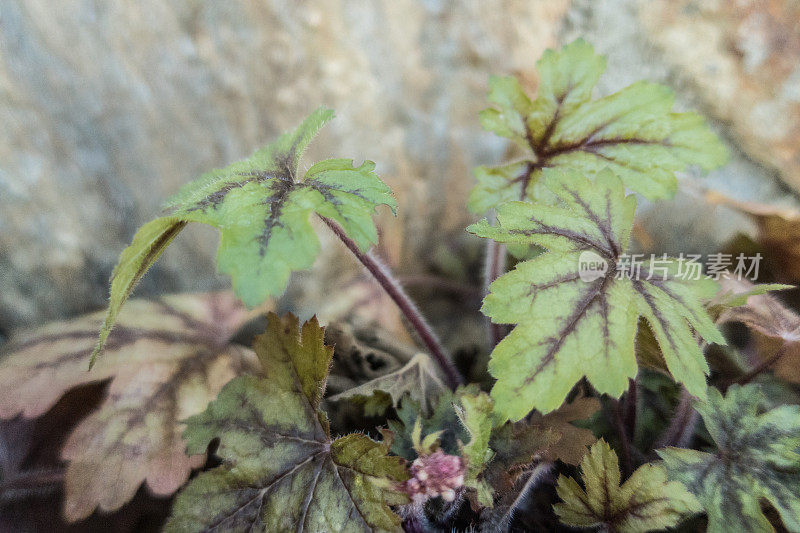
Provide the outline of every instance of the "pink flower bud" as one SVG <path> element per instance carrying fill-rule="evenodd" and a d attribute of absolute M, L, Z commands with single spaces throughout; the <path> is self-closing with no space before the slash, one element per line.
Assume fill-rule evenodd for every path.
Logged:
<path fill-rule="evenodd" d="M 440 496 L 446 501 L 453 501 L 456 495 L 456 491 L 463 486 L 466 466 L 461 457 L 447 454 L 440 450 L 431 454 L 420 456 L 412 462 L 410 469 L 412 477 L 404 483 L 403 489 L 411 497 L 414 502 L 422 502 L 429 498 Z"/>

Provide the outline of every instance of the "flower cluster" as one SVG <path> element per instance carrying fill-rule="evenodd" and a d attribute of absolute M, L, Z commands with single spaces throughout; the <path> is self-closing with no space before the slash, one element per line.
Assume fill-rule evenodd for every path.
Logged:
<path fill-rule="evenodd" d="M 440 496 L 446 501 L 454 501 L 457 490 L 463 486 L 466 466 L 461 457 L 446 454 L 440 449 L 428 455 L 422 455 L 413 461 L 410 468 L 412 477 L 404 483 L 404 490 L 416 504 L 422 502 L 430 498 Z"/>

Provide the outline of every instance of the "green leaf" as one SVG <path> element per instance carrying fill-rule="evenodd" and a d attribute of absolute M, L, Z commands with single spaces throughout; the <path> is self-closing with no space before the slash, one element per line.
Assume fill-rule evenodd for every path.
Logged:
<path fill-rule="evenodd" d="M 333 110 L 320 108 L 309 116 L 294 132 L 284 134 L 273 143 L 257 151 L 250 157 L 222 169 L 214 170 L 186 185 L 167 203 L 168 216 L 156 219 L 143 226 L 123 253 L 112 277 L 110 306 L 92 362 L 100 352 L 120 308 L 138 281 L 187 222 L 199 222 L 217 227 L 222 234 L 217 258 L 219 270 L 231 276 L 235 295 L 251 307 L 260 304 L 269 296 L 278 296 L 283 292 L 292 271 L 309 268 L 316 258 L 320 245 L 309 219 L 312 213 L 332 219 L 365 251 L 377 240 L 377 230 L 371 217 L 377 205 L 387 205 L 394 211 L 397 206 L 390 190 L 374 173 L 375 163 L 366 161 L 356 168 L 349 159 L 330 159 L 315 164 L 301 176 L 299 172 L 300 159 L 306 147 L 322 126 L 334 116 Z"/>
<path fill-rule="evenodd" d="M 387 393 L 391 398 L 391 405 L 398 406 L 402 398 L 407 394 L 409 398 L 422 406 L 423 413 L 430 414 L 434 407 L 435 401 L 447 388 L 440 378 L 436 367 L 431 358 L 425 353 L 418 353 L 405 365 L 399 369 L 342 392 L 327 399 L 331 401 L 340 401 L 346 399 L 350 399 L 363 402 L 367 405 L 373 405 L 378 401 L 371 401 L 375 395 L 379 401 Z"/>
<path fill-rule="evenodd" d="M 388 456 L 387 446 L 356 433 L 331 441 L 326 415 L 319 408 L 333 351 L 323 344 L 324 331 L 313 318 L 300 329 L 296 318 L 290 315 L 282 319 L 270 313 L 267 332 L 257 338 L 254 347 L 264 369 L 265 377 L 242 376 L 230 382 L 204 412 L 188 419 L 185 436 L 190 454 L 201 452 L 214 438 L 219 438 L 218 454 L 223 460 L 222 465 L 198 476 L 178 495 L 166 531 L 368 531 L 400 531 L 400 520 L 388 506 L 407 503 L 407 497 L 394 487 L 409 477 L 402 459 Z"/>
<path fill-rule="evenodd" d="M 490 507 L 492 503 L 492 490 L 487 483 L 483 480 L 481 475 L 493 455 L 493 451 L 488 447 L 492 429 L 493 402 L 487 393 L 480 392 L 475 394 L 463 394 L 458 397 L 458 401 L 454 406 L 457 415 L 469 435 L 470 439 L 468 443 L 462 446 L 461 454 L 468 464 L 464 484 L 477 492 L 477 500 L 481 505 Z"/>
<path fill-rule="evenodd" d="M 793 532 L 800 531 L 800 409 L 798 405 L 783 405 L 770 410 L 765 409 L 766 397 L 757 385 L 735 386 L 729 388 L 725 397 L 716 389 L 711 388 L 706 402 L 696 402 L 695 407 L 701 415 L 708 431 L 717 446 L 715 454 L 693 450 L 670 448 L 657 451 L 664 461 L 671 478 L 681 482 L 698 498 L 708 515 L 709 533 L 735 531 L 762 532 L 776 531 L 761 510 L 760 498 L 766 499 L 778 511 L 786 529 Z"/>
<path fill-rule="evenodd" d="M 780 284 L 757 284 L 753 285 L 738 282 L 733 286 L 727 282 L 723 286 L 723 290 L 708 304 L 713 313 L 715 307 L 721 311 L 727 308 L 732 308 L 745 306 L 751 296 L 761 296 L 774 291 L 793 289 L 794 285 Z"/>
<path fill-rule="evenodd" d="M 526 153 L 520 161 L 494 168 L 480 167 L 476 169 L 477 184 L 469 197 L 468 208 L 475 213 L 482 213 L 507 201 L 538 197 L 537 184 L 544 168 L 571 168 L 587 175 L 609 168 L 622 178 L 625 185 L 651 199 L 670 197 L 675 194 L 677 182 L 674 174 L 689 165 L 696 165 L 706 170 L 722 165 L 728 159 L 725 147 L 697 113 L 673 113 L 674 96 L 669 88 L 648 82 L 638 82 L 606 97 L 592 100 L 592 92 L 605 67 L 605 58 L 595 54 L 592 46 L 579 39 L 558 51 L 548 50 L 537 64 L 540 80 L 537 98 L 531 101 L 515 78 L 491 78 L 489 100 L 495 107 L 483 111 L 480 116 L 483 128 L 513 140 Z"/>
<path fill-rule="evenodd" d="M 485 220 L 468 228 L 471 233 L 503 243 L 535 244 L 548 251 L 519 265 L 493 282 L 481 310 L 497 324 L 518 324 L 494 349 L 488 368 L 497 381 L 491 393 L 499 415 L 518 421 L 534 408 L 546 413 L 558 407 L 576 382 L 585 376 L 599 392 L 619 397 L 638 370 L 633 346 L 640 314 L 646 318 L 658 341 L 671 375 L 697 397 L 705 395 L 708 366 L 695 338 L 695 332 L 708 341 L 724 344 L 724 340 L 700 302 L 714 295 L 718 286 L 710 279 L 693 280 L 678 276 L 678 265 L 673 261 L 662 264 L 641 264 L 640 275 L 617 275 L 617 267 L 623 265 L 637 202 L 633 195 L 626 196 L 624 184 L 610 171 L 601 172 L 593 182 L 573 172 L 546 170 L 542 179 L 560 201 L 561 205 L 538 205 L 513 201 L 498 209 L 499 226 L 493 227 Z M 578 266 L 590 260 L 599 266 L 593 273 Z"/>
<path fill-rule="evenodd" d="M 459 443 L 467 442 L 470 438 L 469 434 L 459 420 L 454 407 L 460 396 L 480 394 L 478 386 L 473 384 L 459 387 L 456 392 L 446 389 L 437 398 L 433 410 L 429 413 L 421 407 L 420 403 L 405 395 L 396 411 L 397 420 L 389 420 L 388 425 L 394 437 L 391 451 L 409 460 L 414 460 L 417 456 L 414 446 L 413 430 L 418 424 L 421 438 L 438 433 L 437 438 L 440 442 L 440 446 L 448 455 L 459 455 Z"/>
<path fill-rule="evenodd" d="M 98 356 L 103 348 L 116 321 L 123 304 L 127 301 L 135 286 L 150 267 L 156 261 L 171 242 L 186 225 L 186 222 L 173 217 L 162 217 L 149 222 L 138 230 L 131 244 L 122 253 L 119 260 L 112 273 L 111 282 L 109 307 L 100 332 L 98 341 L 91 355 L 89 367 L 92 368 Z"/>
<path fill-rule="evenodd" d="M 622 533 L 632 533 L 661 530 L 675 526 L 685 515 L 695 513 L 702 509 L 693 495 L 679 482 L 667 480 L 667 473 L 663 466 L 656 464 L 646 464 L 637 469 L 625 483 L 620 486 L 621 479 L 617 454 L 601 439 L 592 448 L 581 464 L 583 488 L 572 478 L 560 475 L 557 485 L 557 493 L 564 502 L 554 505 L 555 512 L 564 523 L 571 526 L 584 527 L 606 526 L 607 530 Z"/>

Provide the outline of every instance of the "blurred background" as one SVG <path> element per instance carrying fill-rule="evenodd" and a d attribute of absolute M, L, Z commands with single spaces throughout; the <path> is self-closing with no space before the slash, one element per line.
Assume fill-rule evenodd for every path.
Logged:
<path fill-rule="evenodd" d="M 402 272 L 446 269 L 452 249 L 469 240 L 462 230 L 471 219 L 462 206 L 472 183 L 471 166 L 500 162 L 507 145 L 479 128 L 477 113 L 484 106 L 488 75 L 516 73 L 534 90 L 536 83 L 534 64 L 544 49 L 584 37 L 609 59 L 599 91 L 606 94 L 643 77 L 675 87 L 681 108 L 696 108 L 707 115 L 732 148 L 732 162 L 701 183 L 742 200 L 778 202 L 791 205 L 800 180 L 800 3 L 795 0 L 489 0 L 457 2 L 442 0 L 345 1 L 89 1 L 0 1 L 0 264 L 0 332 L 7 335 L 11 330 L 102 307 L 107 297 L 107 280 L 118 256 L 140 224 L 158 214 L 162 200 L 202 172 L 240 158 L 294 125 L 320 104 L 336 108 L 338 115 L 309 153 L 308 160 L 331 156 L 372 159 L 400 198 L 400 224 L 383 224 L 382 254 Z M 222 287 L 228 283 L 214 272 L 215 230 L 191 227 L 150 271 L 138 291 L 138 295 Z M 753 221 L 716 209 L 695 209 L 696 190 L 642 217 L 649 237 L 668 252 L 674 237 L 664 233 L 670 225 L 686 249 L 721 242 Z M 324 275 L 356 267 L 329 252 L 318 261 Z M 664 215 L 680 225 L 664 223 Z"/>

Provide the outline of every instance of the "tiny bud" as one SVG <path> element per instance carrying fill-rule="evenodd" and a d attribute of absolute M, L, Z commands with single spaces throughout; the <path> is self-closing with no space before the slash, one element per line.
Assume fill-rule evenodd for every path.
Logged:
<path fill-rule="evenodd" d="M 444 501 L 451 502 L 455 499 L 455 492 L 451 489 L 444 491 L 441 495 L 441 496 Z"/>

